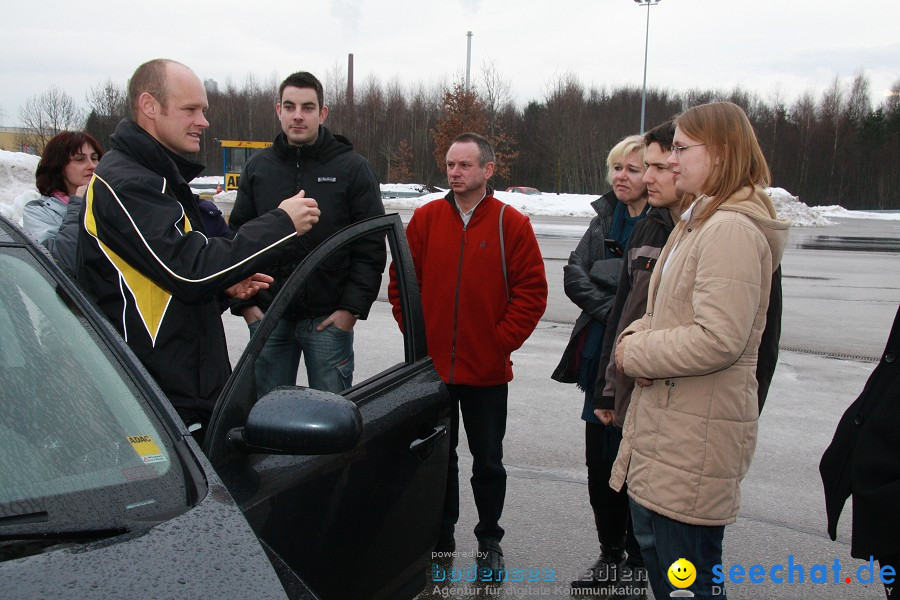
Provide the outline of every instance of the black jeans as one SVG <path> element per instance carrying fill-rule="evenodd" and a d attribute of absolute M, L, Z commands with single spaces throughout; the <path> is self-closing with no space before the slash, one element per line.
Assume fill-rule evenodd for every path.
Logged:
<path fill-rule="evenodd" d="M 592 508 L 599 541 L 604 548 L 626 548 L 628 555 L 628 564 L 632 566 L 643 566 L 639 546 L 634 536 L 631 521 L 626 486 L 618 493 L 609 486 L 611 471 L 621 439 L 621 428 L 611 425 L 605 425 L 586 422 L 585 435 L 586 464 L 588 468 L 588 487 L 590 503 Z"/>
<path fill-rule="evenodd" d="M 452 536 L 459 516 L 459 473 L 457 449 L 459 438 L 459 423 L 461 413 L 473 462 L 473 471 L 471 483 L 479 520 L 474 532 L 478 540 L 493 539 L 499 541 L 505 532 L 499 524 L 504 504 L 506 488 L 506 472 L 502 464 L 503 452 L 502 444 L 506 429 L 508 384 L 492 386 L 447 385 L 452 402 L 451 412 L 452 418 L 448 475 L 441 526 L 441 537 Z"/>

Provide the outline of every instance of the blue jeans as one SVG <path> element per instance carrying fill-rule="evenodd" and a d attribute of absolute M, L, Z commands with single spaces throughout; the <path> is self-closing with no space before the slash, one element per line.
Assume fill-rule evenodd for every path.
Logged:
<path fill-rule="evenodd" d="M 500 541 L 505 533 L 498 523 L 504 506 L 507 475 L 502 463 L 503 453 L 502 442 L 506 432 L 508 384 L 492 386 L 447 385 L 452 402 L 451 411 L 451 435 L 447 482 L 441 527 L 441 537 L 452 536 L 459 516 L 459 473 L 457 449 L 459 438 L 459 421 L 461 412 L 473 463 L 471 483 L 479 520 L 473 532 L 479 541 L 489 539 Z"/>
<path fill-rule="evenodd" d="M 296 385 L 299 361 L 303 356 L 310 388 L 339 393 L 351 386 L 354 367 L 353 332 L 346 332 L 332 325 L 321 331 L 315 329 L 326 317 L 308 319 L 295 320 L 283 319 L 279 321 L 257 358 L 256 367 L 257 394 L 259 398 L 279 385 Z M 251 337 L 256 331 L 260 321 L 248 325 Z"/>
<path fill-rule="evenodd" d="M 694 593 L 696 598 L 720 600 L 726 598 L 723 582 L 720 594 L 712 596 L 712 567 L 721 563 L 724 526 L 707 526 L 693 525 L 677 521 L 659 514 L 642 506 L 630 499 L 631 516 L 635 534 L 654 595 L 658 599 L 669 598 L 671 592 L 680 589 L 671 585 L 668 576 L 669 567 L 681 557 L 693 563 L 697 573 L 695 582 L 687 588 Z"/>

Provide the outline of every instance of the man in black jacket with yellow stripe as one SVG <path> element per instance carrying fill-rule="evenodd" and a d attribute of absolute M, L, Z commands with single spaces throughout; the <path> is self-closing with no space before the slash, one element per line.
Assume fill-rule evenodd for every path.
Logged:
<path fill-rule="evenodd" d="M 309 231 L 318 220 L 319 211 L 314 200 L 299 195 L 277 203 L 277 208 L 241 228 L 232 239 L 206 236 L 196 201 L 187 183 L 204 167 L 182 155 L 198 152 L 201 133 L 209 125 L 204 115 L 208 105 L 204 85 L 188 67 L 174 61 L 157 59 L 139 66 L 129 82 L 129 100 L 134 119 L 122 119 L 111 140 L 112 148 L 101 160 L 89 185 L 82 212 L 79 240 L 78 281 L 98 304 L 172 402 L 192 432 L 204 426 L 231 371 L 217 297 L 223 292 L 245 299 L 265 287 L 272 278 L 258 273 L 285 251 L 288 242 Z"/>
<path fill-rule="evenodd" d="M 244 316 L 252 335 L 277 292 L 299 263 L 316 247 L 334 233 L 363 219 L 384 214 L 379 183 L 369 163 L 355 151 L 347 139 L 333 134 L 322 125 L 328 115 L 321 83 L 309 72 L 296 72 L 281 83 L 276 111 L 283 129 L 272 146 L 254 155 L 243 170 L 229 223 L 234 229 L 274 208 L 274 199 L 303 191 L 317 200 L 321 213 L 320 221 L 310 234 L 291 242 L 291 251 L 267 272 L 276 279 L 272 287 L 250 300 L 234 305 L 231 312 Z M 365 319 L 378 293 L 386 261 L 384 239 L 365 239 L 353 243 L 337 252 L 311 276 L 309 282 L 271 334 L 256 363 L 257 391 L 261 395 L 280 385 L 295 385 L 301 355 L 304 359 L 310 387 L 338 393 L 351 386 L 354 367 L 353 330 L 358 319 Z"/>

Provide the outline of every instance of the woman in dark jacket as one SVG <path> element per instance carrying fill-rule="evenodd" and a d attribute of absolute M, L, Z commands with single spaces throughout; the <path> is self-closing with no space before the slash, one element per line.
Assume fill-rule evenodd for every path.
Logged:
<path fill-rule="evenodd" d="M 898 308 L 882 359 L 869 378 L 860 396 L 850 406 L 841 418 L 832 442 L 822 457 L 820 471 L 825 489 L 828 532 L 832 540 L 836 539 L 838 521 L 847 497 L 853 496 L 852 515 L 851 556 L 865 560 L 875 557 L 883 568 L 889 565 L 894 568 L 893 582 L 884 584 L 887 599 L 898 597 L 893 592 L 900 563 L 900 512 L 897 507 L 900 493 L 900 378 L 900 308 Z"/>
<path fill-rule="evenodd" d="M 591 204 L 597 212 L 564 269 L 564 288 L 568 297 L 582 309 L 562 358 L 551 378 L 566 383 L 576 383 L 585 393 L 582 419 L 586 422 L 585 443 L 589 495 L 601 548 L 599 559 L 590 567 L 590 573 L 572 582 L 577 586 L 593 586 L 601 581 L 610 582 L 624 562 L 625 530 L 627 503 L 613 493 L 608 484 L 611 467 L 622 432 L 617 427 L 603 425 L 593 413 L 594 382 L 597 374 L 607 318 L 615 298 L 624 250 L 627 246 L 634 226 L 646 213 L 648 208 L 646 187 L 641 180 L 645 171 L 643 137 L 634 135 L 621 140 L 610 152 L 607 159 L 608 179 L 613 189 Z"/>

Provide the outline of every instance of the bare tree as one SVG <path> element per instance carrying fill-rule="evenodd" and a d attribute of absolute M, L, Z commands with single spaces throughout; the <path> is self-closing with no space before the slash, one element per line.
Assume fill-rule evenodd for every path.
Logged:
<path fill-rule="evenodd" d="M 120 120 L 128 116 L 130 112 L 128 105 L 127 92 L 124 86 L 118 85 L 108 78 L 107 81 L 91 88 L 86 95 L 89 111 L 85 126 L 85 130 L 93 136 L 105 150 L 110 147 L 110 138 Z"/>
<path fill-rule="evenodd" d="M 481 132 L 493 143 L 498 156 L 496 185 L 534 185 L 542 189 L 578 193 L 601 193 L 605 187 L 605 158 L 609 149 L 625 135 L 634 133 L 640 114 L 641 88 L 596 85 L 587 89 L 573 73 L 562 74 L 549 81 L 543 97 L 522 103 L 522 109 L 510 100 L 513 87 L 499 75 L 495 64 L 486 62 L 474 88 L 466 93 L 457 78 L 407 84 L 396 78 L 383 82 L 371 77 L 357 85 L 356 107 L 347 106 L 345 67 L 338 63 L 326 75 L 326 98 L 331 110 L 327 125 L 334 133 L 349 135 L 356 149 L 371 161 L 379 178 L 442 185 L 445 149 L 456 134 L 468 130 Z M 693 105 L 714 100 L 732 99 L 746 109 L 777 183 L 810 204 L 840 204 L 847 208 L 897 208 L 900 180 L 900 80 L 878 105 L 873 106 L 868 79 L 861 73 L 853 80 L 835 80 L 824 90 L 807 92 L 788 105 L 781 87 L 764 97 L 740 88 L 717 90 L 648 90 L 648 123 L 656 124 Z M 237 85 L 229 81 L 222 91 L 209 91 L 211 126 L 202 139 L 199 160 L 207 163 L 211 173 L 222 170 L 218 139 L 270 140 L 280 131 L 273 109 L 278 81 L 274 75 L 266 81 L 249 75 Z M 123 88 L 109 81 L 99 84 L 86 96 L 91 115 L 85 128 L 107 146 L 107 138 L 94 129 L 104 114 L 112 119 L 109 130 L 126 111 Z M 61 93 L 57 90 L 31 99 L 30 108 L 58 105 Z M 32 130 L 54 132 L 53 119 L 38 111 Z M 39 148 L 40 140 L 29 142 Z"/>
<path fill-rule="evenodd" d="M 830 124 L 829 143 L 832 147 L 830 168 L 828 174 L 828 185 L 833 184 L 836 166 L 838 149 L 844 123 L 842 119 L 846 102 L 844 90 L 837 75 L 835 76 L 831 84 L 824 93 L 819 105 L 820 121 Z"/>
<path fill-rule="evenodd" d="M 19 112 L 20 119 L 28 133 L 22 134 L 19 140 L 21 144 L 34 147 L 38 152 L 42 152 L 48 140 L 59 132 L 81 128 L 83 121 L 82 113 L 71 96 L 56 86 L 52 86 L 44 92 L 29 98 Z"/>
<path fill-rule="evenodd" d="M 488 60 L 482 64 L 477 91 L 482 102 L 488 118 L 488 136 L 492 137 L 496 134 L 496 130 L 501 113 L 507 104 L 511 103 L 511 84 L 509 80 L 502 77 L 499 72 L 494 60 Z"/>
<path fill-rule="evenodd" d="M 870 86 L 868 78 L 863 72 L 858 72 L 852 83 L 847 101 L 844 107 L 846 111 L 848 120 L 857 127 L 861 125 L 866 117 L 871 112 L 870 91 Z"/>

